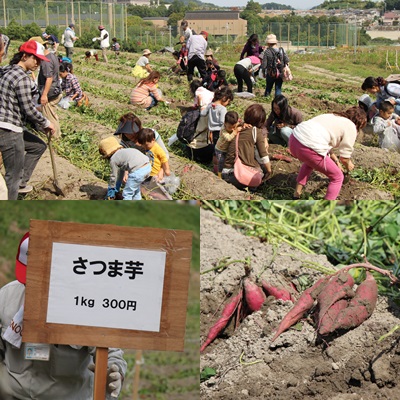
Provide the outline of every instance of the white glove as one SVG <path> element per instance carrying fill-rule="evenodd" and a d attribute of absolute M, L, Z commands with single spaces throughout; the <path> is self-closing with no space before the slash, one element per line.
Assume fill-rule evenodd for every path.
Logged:
<path fill-rule="evenodd" d="M 114 398 L 117 398 L 121 390 L 122 386 L 122 376 L 120 372 L 119 373 L 119 368 L 116 364 L 112 364 L 107 370 L 107 384 L 106 389 L 110 396 Z M 87 368 L 93 372 L 95 372 L 95 364 L 90 364 Z"/>
<path fill-rule="evenodd" d="M 112 364 L 108 369 L 107 374 L 107 390 L 113 398 L 117 398 L 121 390 L 122 384 L 122 376 L 120 372 L 119 373 L 119 368 L 116 364 Z"/>
<path fill-rule="evenodd" d="M 94 42 L 98 40 L 98 38 L 93 38 L 92 41 Z"/>

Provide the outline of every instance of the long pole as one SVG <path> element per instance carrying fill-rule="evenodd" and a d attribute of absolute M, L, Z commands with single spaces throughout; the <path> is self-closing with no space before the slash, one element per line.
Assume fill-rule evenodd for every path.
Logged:
<path fill-rule="evenodd" d="M 83 35 L 82 34 L 81 29 L 81 16 L 80 1 L 78 1 L 78 18 L 79 32 L 79 36 Z"/>
<path fill-rule="evenodd" d="M 96 347 L 96 362 L 94 382 L 94 400 L 104 400 L 106 396 L 107 373 L 108 353 L 108 348 L 102 348 Z"/>
<path fill-rule="evenodd" d="M 45 8 L 46 16 L 46 27 L 50 25 L 49 20 L 49 13 L 48 4 L 48 0 L 46 0 Z"/>
<path fill-rule="evenodd" d="M 74 8 L 74 4 L 73 0 L 71 0 L 71 21 L 74 25 L 75 23 Z"/>
<path fill-rule="evenodd" d="M 4 27 L 7 28 L 7 24 L 6 11 L 6 5 L 5 0 L 3 0 L 3 7 L 4 23 Z"/>
<path fill-rule="evenodd" d="M 141 349 L 136 351 L 135 362 L 135 370 L 133 388 L 133 400 L 138 400 L 139 385 L 140 377 L 140 367 L 142 363 L 142 353 Z"/>

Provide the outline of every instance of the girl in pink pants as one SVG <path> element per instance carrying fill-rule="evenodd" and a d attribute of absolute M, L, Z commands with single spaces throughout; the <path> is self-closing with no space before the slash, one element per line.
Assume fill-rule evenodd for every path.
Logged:
<path fill-rule="evenodd" d="M 318 171 L 330 178 L 325 200 L 335 200 L 339 195 L 342 185 L 344 177 L 341 169 L 339 165 L 339 159 L 347 171 L 353 170 L 354 166 L 350 159 L 358 131 L 367 125 L 367 116 L 364 110 L 359 107 L 353 107 L 341 113 L 323 114 L 301 123 L 296 126 L 289 140 L 289 147 L 292 155 L 303 162 L 298 175 L 294 198 L 300 198 L 302 190 L 313 170 Z M 337 149 L 339 153 L 339 158 L 333 153 L 333 149 Z"/>

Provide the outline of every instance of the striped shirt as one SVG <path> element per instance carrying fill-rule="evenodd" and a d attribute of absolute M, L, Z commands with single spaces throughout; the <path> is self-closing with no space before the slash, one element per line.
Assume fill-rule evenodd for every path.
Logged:
<path fill-rule="evenodd" d="M 49 120 L 42 115 L 35 107 L 32 97 L 32 81 L 25 70 L 20 65 L 10 65 L 0 70 L 0 128 L 17 132 L 22 132 L 27 120 L 44 128 L 48 127 L 50 124 Z"/>
<path fill-rule="evenodd" d="M 154 95 L 155 99 L 159 101 L 162 100 L 159 90 L 157 88 L 156 84 L 152 83 L 138 84 L 132 91 L 130 99 L 131 103 L 137 105 L 141 105 L 147 107 L 151 105 L 152 99 L 150 93 Z"/>
<path fill-rule="evenodd" d="M 80 85 L 78 80 L 74 74 L 68 73 L 66 77 L 62 79 L 62 90 L 65 90 L 66 96 L 70 96 L 71 97 L 77 94 L 77 96 L 73 100 L 78 101 L 83 97 L 83 93 Z"/>

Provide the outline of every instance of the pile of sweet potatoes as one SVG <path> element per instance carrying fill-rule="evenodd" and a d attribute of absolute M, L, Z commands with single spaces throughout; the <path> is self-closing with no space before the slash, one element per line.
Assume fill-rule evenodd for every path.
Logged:
<path fill-rule="evenodd" d="M 388 277 L 394 284 L 400 281 L 389 271 L 380 269 L 367 262 L 365 263 L 353 264 L 343 268 L 334 274 L 322 277 L 311 287 L 304 291 L 296 301 L 298 294 L 292 286 L 286 288 L 273 286 L 262 280 L 262 287 L 255 283 L 247 271 L 239 286 L 238 294 L 233 296 L 223 310 L 221 316 L 209 331 L 207 337 L 200 349 L 200 353 L 223 331 L 230 321 L 235 320 L 235 329 L 242 322 L 245 317 L 254 312 L 260 310 L 266 299 L 266 295 L 273 296 L 278 299 L 295 303 L 293 307 L 284 317 L 273 336 L 272 341 L 276 340 L 281 334 L 295 324 L 308 313 L 313 316 L 318 334 L 323 337 L 336 331 L 352 329 L 358 326 L 371 316 L 375 308 L 378 294 L 378 286 L 373 276 L 368 270 L 373 270 Z M 354 278 L 347 272 L 353 268 L 363 268 L 367 270 L 365 280 L 354 290 Z"/>
<path fill-rule="evenodd" d="M 292 292 L 290 288 L 288 289 L 271 285 L 263 280 L 261 288 L 255 281 L 255 279 L 252 279 L 247 272 L 245 277 L 241 281 L 239 287 L 238 294 L 231 297 L 229 301 L 225 306 L 221 314 L 221 316 L 210 329 L 206 339 L 201 347 L 200 352 L 203 352 L 206 347 L 225 329 L 229 322 L 233 320 L 235 329 L 242 322 L 245 317 L 256 311 L 260 310 L 266 299 L 266 295 L 271 295 L 278 299 L 287 300 L 294 300 Z"/>
<path fill-rule="evenodd" d="M 300 320 L 305 314 L 313 309 L 312 314 L 316 323 L 316 330 L 322 336 L 330 334 L 336 331 L 352 329 L 358 326 L 371 316 L 377 302 L 378 290 L 377 284 L 372 274 L 368 272 L 366 274 L 366 279 L 353 291 L 354 281 L 348 270 L 344 269 L 335 274 L 324 277 L 320 279 L 311 287 L 304 291 L 291 310 L 289 311 L 281 322 L 272 340 L 273 341 L 282 333 Z"/>

